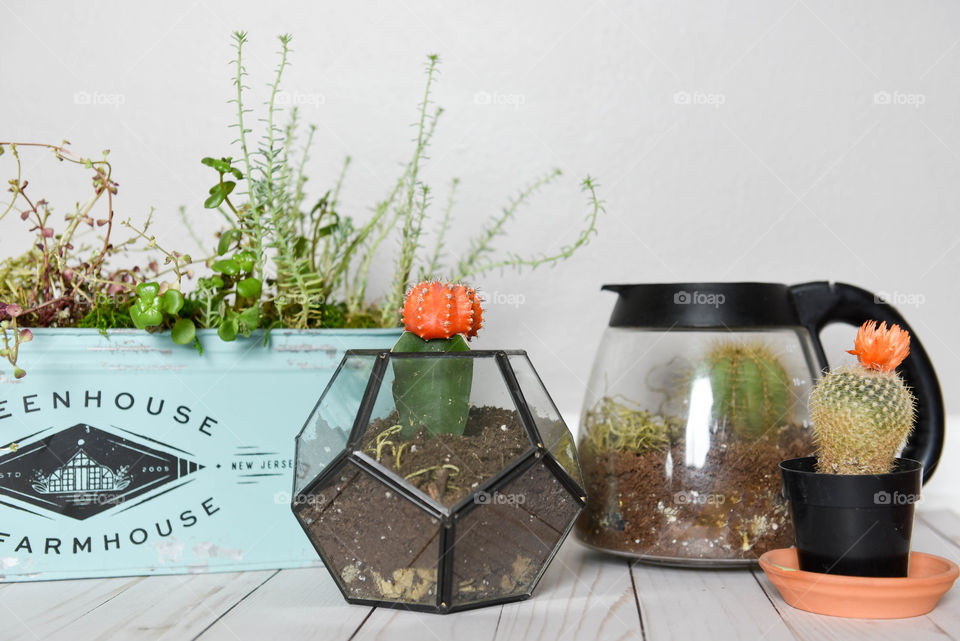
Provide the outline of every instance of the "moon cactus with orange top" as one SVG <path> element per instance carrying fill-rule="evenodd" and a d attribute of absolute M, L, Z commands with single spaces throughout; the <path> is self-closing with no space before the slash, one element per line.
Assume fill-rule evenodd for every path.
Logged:
<path fill-rule="evenodd" d="M 473 374 L 473 360 L 468 358 L 431 358 L 415 357 L 417 353 L 470 351 L 466 341 L 476 336 L 483 323 L 483 311 L 475 289 L 462 284 L 427 280 L 411 288 L 407 293 L 403 309 L 403 322 L 406 329 L 392 350 L 395 356 L 391 359 L 394 375 L 392 390 L 404 438 L 411 438 L 423 430 L 429 435 L 463 434 L 469 414 Z"/>
<path fill-rule="evenodd" d="M 810 412 L 817 446 L 818 470 L 823 473 L 854 474 L 877 474 L 891 472 L 896 456 L 915 426 L 916 399 L 895 369 L 909 355 L 910 334 L 898 326 L 870 321 L 860 326 L 852 353 L 858 357 L 857 363 L 833 369 L 816 384 L 810 396 Z"/>
<path fill-rule="evenodd" d="M 443 338 L 448 339 L 457 334 L 463 334 L 469 338 L 475 337 L 482 326 L 483 311 L 477 293 L 473 288 L 460 284 L 433 281 L 418 284 L 407 292 L 403 310 L 403 320 L 406 330 L 426 340 Z"/>

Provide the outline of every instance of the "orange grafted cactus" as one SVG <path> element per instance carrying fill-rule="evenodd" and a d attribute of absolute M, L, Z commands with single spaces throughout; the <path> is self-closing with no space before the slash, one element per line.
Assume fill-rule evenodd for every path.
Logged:
<path fill-rule="evenodd" d="M 403 311 L 403 320 L 405 329 L 425 340 L 438 339 L 447 339 L 457 334 L 462 334 L 470 338 L 475 337 L 482 326 L 483 312 L 478 295 L 473 288 L 461 284 L 426 281 L 413 286 L 407 293 Z"/>
<path fill-rule="evenodd" d="M 855 348 L 847 352 L 857 356 L 860 363 L 865 367 L 879 371 L 888 372 L 893 371 L 909 355 L 910 337 L 909 333 L 895 324 L 887 328 L 885 321 L 878 326 L 876 321 L 867 321 L 859 328 L 855 341 Z"/>

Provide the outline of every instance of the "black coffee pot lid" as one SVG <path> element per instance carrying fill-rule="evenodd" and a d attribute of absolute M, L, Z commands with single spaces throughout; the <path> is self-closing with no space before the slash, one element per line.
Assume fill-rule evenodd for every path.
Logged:
<path fill-rule="evenodd" d="M 601 289 L 618 293 L 619 297 L 609 321 L 610 327 L 683 328 L 718 328 L 795 326 L 802 325 L 794 306 L 789 286 L 777 283 L 743 282 L 687 282 L 683 283 L 637 284 L 606 284 Z"/>

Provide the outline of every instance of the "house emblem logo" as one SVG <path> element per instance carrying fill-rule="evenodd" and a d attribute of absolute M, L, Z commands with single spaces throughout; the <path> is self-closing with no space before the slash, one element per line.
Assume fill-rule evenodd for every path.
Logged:
<path fill-rule="evenodd" d="M 67 494 L 77 492 L 107 492 L 123 490 L 130 485 L 129 466 L 122 466 L 119 470 L 115 471 L 91 458 L 83 448 L 85 440 L 80 438 L 78 445 L 80 449 L 64 465 L 45 477 L 39 474 L 31 484 L 34 490 L 40 494 Z"/>
<path fill-rule="evenodd" d="M 193 481 L 196 473 L 205 467 L 192 460 L 191 453 L 117 427 L 112 428 L 116 433 L 85 424 L 78 424 L 58 431 L 54 428 L 26 436 L 18 441 L 22 446 L 0 458 L 0 503 L 42 516 L 46 511 L 81 520 L 108 510 L 126 511 Z M 14 499 L 17 503 L 9 503 L 5 498 Z"/>

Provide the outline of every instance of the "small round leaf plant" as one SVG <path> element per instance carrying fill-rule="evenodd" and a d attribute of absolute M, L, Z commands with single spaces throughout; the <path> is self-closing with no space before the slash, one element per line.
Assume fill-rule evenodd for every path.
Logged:
<path fill-rule="evenodd" d="M 422 430 L 429 436 L 441 434 L 462 434 L 467 423 L 474 364 L 468 359 L 452 359 L 443 360 L 393 360 L 394 376 L 393 391 L 403 438 L 411 438 Z M 392 352 L 469 352 L 467 341 L 475 337 L 483 325 L 483 312 L 476 290 L 463 284 L 435 281 L 424 281 L 411 288 L 406 295 L 402 315 L 405 330 L 393 348 Z"/>
<path fill-rule="evenodd" d="M 830 474 L 885 474 L 893 469 L 897 454 L 913 430 L 916 411 L 916 399 L 896 369 L 909 354 L 910 334 L 897 325 L 867 321 L 858 329 L 854 349 L 847 352 L 857 356 L 857 363 L 833 369 L 818 382 L 812 391 L 809 404 L 817 451 L 817 472 Z"/>

